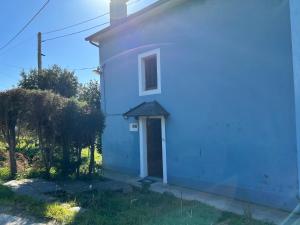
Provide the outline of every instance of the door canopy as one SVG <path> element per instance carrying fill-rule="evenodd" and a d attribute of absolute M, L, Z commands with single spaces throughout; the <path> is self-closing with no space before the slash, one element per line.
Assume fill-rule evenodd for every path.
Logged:
<path fill-rule="evenodd" d="M 131 117 L 147 117 L 160 116 L 164 116 L 166 119 L 169 115 L 169 114 L 157 101 L 154 101 L 150 102 L 144 102 L 141 104 L 131 109 L 127 112 L 122 115 L 126 118 Z"/>

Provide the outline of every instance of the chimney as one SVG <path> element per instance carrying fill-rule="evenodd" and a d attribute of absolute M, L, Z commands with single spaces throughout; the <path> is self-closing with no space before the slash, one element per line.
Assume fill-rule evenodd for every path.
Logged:
<path fill-rule="evenodd" d="M 112 25 L 123 19 L 127 17 L 127 5 L 126 3 L 130 0 L 111 0 L 110 3 L 110 22 Z"/>

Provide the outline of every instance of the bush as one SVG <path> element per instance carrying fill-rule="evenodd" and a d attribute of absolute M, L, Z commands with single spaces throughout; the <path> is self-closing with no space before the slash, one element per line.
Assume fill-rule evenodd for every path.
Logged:
<path fill-rule="evenodd" d="M 16 148 L 16 152 L 18 152 L 22 154 L 28 159 L 31 165 L 35 157 L 39 155 L 39 149 L 38 145 L 36 145 L 35 141 L 30 138 L 24 138 L 20 140 Z"/>
<path fill-rule="evenodd" d="M 28 179 L 39 178 L 50 179 L 54 179 L 58 177 L 58 174 L 56 168 L 52 167 L 50 170 L 50 176 L 51 177 L 47 176 L 46 170 L 42 168 L 36 168 L 32 167 L 27 169 L 23 172 L 19 172 L 17 175 L 17 179 Z"/>

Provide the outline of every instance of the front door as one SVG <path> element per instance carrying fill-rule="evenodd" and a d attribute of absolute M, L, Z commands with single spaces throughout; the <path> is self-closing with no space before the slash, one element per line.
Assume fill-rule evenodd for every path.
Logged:
<path fill-rule="evenodd" d="M 161 126 L 162 126 L 160 118 L 148 118 L 146 123 L 147 131 L 147 155 L 148 175 L 150 176 L 162 178 L 163 176 L 163 172 L 162 151 L 162 131 Z"/>

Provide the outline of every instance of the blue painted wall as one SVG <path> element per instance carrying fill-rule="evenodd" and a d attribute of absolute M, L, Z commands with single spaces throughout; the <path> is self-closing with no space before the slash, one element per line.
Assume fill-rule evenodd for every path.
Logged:
<path fill-rule="evenodd" d="M 203 0 L 201 1 L 189 1 L 162 14 L 154 16 L 151 20 L 138 26 L 128 27 L 126 31 L 102 41 L 100 51 L 101 61 L 105 63 L 104 76 L 105 86 L 103 107 L 107 114 L 105 131 L 103 139 L 104 166 L 109 169 L 139 175 L 139 133 L 129 132 L 129 121 L 122 118 L 121 114 L 144 101 L 158 100 L 171 114 L 166 123 L 168 182 L 201 190 L 230 196 L 245 200 L 286 209 L 291 209 L 296 205 L 298 192 L 297 153 L 293 67 L 289 3 L 284 0 Z M 161 48 L 162 93 L 158 95 L 139 97 L 138 86 L 138 54 L 157 48 Z"/>
<path fill-rule="evenodd" d="M 296 119 L 297 144 L 297 148 L 299 151 L 300 147 L 300 28 L 299 24 L 300 18 L 300 6 L 299 1 L 295 0 L 290 0 L 290 7 L 292 35 L 293 57 L 294 80 L 295 96 Z M 300 153 L 298 150 L 298 180 L 300 180 Z"/>

